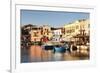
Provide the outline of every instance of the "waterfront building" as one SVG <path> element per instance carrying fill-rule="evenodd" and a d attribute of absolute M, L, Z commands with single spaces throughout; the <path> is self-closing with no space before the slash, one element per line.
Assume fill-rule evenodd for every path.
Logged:
<path fill-rule="evenodd" d="M 36 26 L 34 25 L 30 32 L 31 38 L 31 42 L 41 42 L 39 41 L 46 42 L 48 41 L 52 38 L 52 34 L 51 27 L 50 27 L 47 25 L 40 26 Z"/>
<path fill-rule="evenodd" d="M 67 24 L 64 26 L 63 27 L 63 32 L 62 37 L 63 37 L 65 41 L 75 41 L 77 40 L 73 37 L 76 37 L 78 35 L 85 35 L 89 36 L 90 30 L 90 26 L 89 19 L 81 19 L 83 20 L 78 20 L 72 23 Z"/>
<path fill-rule="evenodd" d="M 44 25 L 39 28 L 41 28 L 41 32 L 42 38 L 45 37 L 46 37 L 50 40 L 52 38 L 53 34 L 52 35 L 51 27 L 48 25 Z"/>
<path fill-rule="evenodd" d="M 41 29 L 37 26 L 33 26 L 33 27 L 30 32 L 30 34 L 31 40 L 30 38 L 31 42 L 37 42 L 41 41 L 42 36 L 41 33 Z"/>
<path fill-rule="evenodd" d="M 52 41 L 54 41 L 58 42 L 62 41 L 62 32 L 61 28 L 55 28 L 52 30 L 53 38 L 52 36 Z"/>

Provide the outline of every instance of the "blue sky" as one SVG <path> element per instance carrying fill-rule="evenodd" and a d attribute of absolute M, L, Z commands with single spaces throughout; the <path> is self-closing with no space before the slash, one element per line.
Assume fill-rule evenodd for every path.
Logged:
<path fill-rule="evenodd" d="M 32 10 L 21 10 L 21 25 L 31 24 L 35 24 L 41 26 L 42 25 L 46 25 L 44 24 L 49 25 L 52 27 L 61 27 L 65 24 L 67 24 L 80 19 L 89 19 L 89 13 L 75 12 L 62 12 L 50 11 L 46 11 Z"/>

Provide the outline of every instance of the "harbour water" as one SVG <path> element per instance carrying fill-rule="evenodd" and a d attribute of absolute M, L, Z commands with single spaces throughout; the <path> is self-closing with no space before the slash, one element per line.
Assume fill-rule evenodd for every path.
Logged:
<path fill-rule="evenodd" d="M 81 55 L 80 57 L 80 54 L 76 55 L 75 53 L 69 53 L 67 50 L 65 53 L 55 52 L 54 54 L 53 50 L 45 50 L 41 47 L 43 46 L 33 45 L 29 47 L 25 49 L 26 48 L 21 49 L 21 63 L 37 62 L 44 62 L 57 61 L 71 61 L 84 60 L 88 60 L 89 58 L 89 56 L 87 55 Z"/>

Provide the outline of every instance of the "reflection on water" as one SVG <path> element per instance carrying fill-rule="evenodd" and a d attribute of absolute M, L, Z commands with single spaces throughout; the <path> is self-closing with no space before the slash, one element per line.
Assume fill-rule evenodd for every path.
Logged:
<path fill-rule="evenodd" d="M 87 56 L 77 56 L 73 54 L 66 51 L 67 52 L 63 53 L 55 52 L 54 54 L 53 50 L 45 50 L 41 47 L 43 46 L 30 46 L 30 47 L 26 49 L 22 48 L 24 49 L 21 49 L 21 61 L 22 63 L 33 62 L 41 62 L 54 61 L 61 61 L 74 60 L 80 60 L 89 59 L 89 57 Z"/>

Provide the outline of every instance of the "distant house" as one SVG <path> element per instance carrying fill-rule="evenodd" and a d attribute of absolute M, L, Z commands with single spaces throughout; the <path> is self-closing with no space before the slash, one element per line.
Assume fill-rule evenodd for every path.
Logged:
<path fill-rule="evenodd" d="M 41 37 L 42 37 L 41 33 L 41 29 L 38 27 L 36 26 L 32 28 L 30 32 L 31 40 L 31 42 L 41 41 Z"/>

